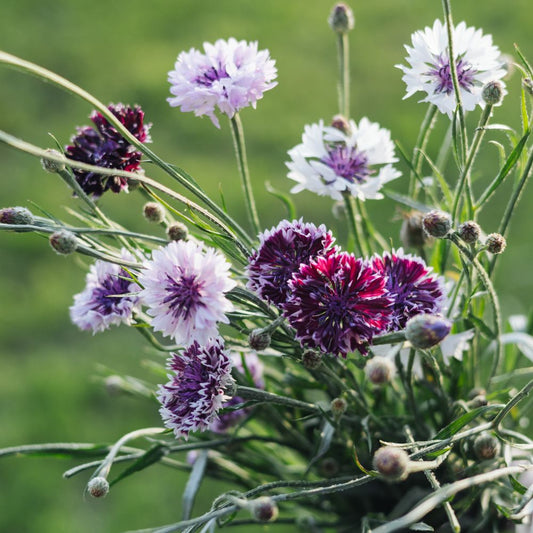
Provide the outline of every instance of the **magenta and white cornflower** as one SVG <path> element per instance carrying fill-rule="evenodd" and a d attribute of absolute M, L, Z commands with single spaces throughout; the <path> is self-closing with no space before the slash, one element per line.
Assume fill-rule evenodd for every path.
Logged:
<path fill-rule="evenodd" d="M 412 34 L 411 39 L 413 47 L 405 45 L 408 55 L 406 59 L 409 66 L 397 65 L 404 73 L 402 80 L 406 83 L 407 91 L 404 99 L 419 91 L 427 94 L 421 101 L 436 105 L 440 112 L 452 117 L 457 104 L 454 92 L 448 48 L 447 26 L 437 19 L 431 28 L 427 27 Z M 452 35 L 454 51 L 454 59 L 463 107 L 466 111 L 472 111 L 477 105 L 484 107 L 485 103 L 482 97 L 482 88 L 487 82 L 500 81 L 506 95 L 502 78 L 506 75 L 505 62 L 499 49 L 493 44 L 491 35 L 483 35 L 482 31 L 473 27 L 467 27 L 465 21 L 452 28 Z"/>
<path fill-rule="evenodd" d="M 157 397 L 161 404 L 160 413 L 166 427 L 172 429 L 176 437 L 187 437 L 190 432 L 200 430 L 205 431 L 212 425 L 223 402 L 226 398 L 225 391 L 233 385 L 234 381 L 231 375 L 232 363 L 230 354 L 224 350 L 223 341 L 219 338 L 215 338 L 202 345 L 195 341 L 185 350 L 179 354 L 173 354 L 168 367 L 173 373 L 168 376 L 170 381 L 164 385 L 160 385 L 157 393 Z"/>
<path fill-rule="evenodd" d="M 250 106 L 255 108 L 257 100 L 263 98 L 263 93 L 278 84 L 274 81 L 278 75 L 274 60 L 270 59 L 268 50 L 258 51 L 258 42 L 237 41 L 234 37 L 227 40 L 219 39 L 213 44 L 203 43 L 204 53 L 193 48 L 186 52 L 180 52 L 173 70 L 168 73 L 168 80 L 171 85 L 170 91 L 174 96 L 167 99 L 172 107 L 179 107 L 184 112 L 193 111 L 196 116 L 207 115 L 216 127 L 220 127 L 215 111 L 217 110 L 231 118 L 242 108 Z"/>
<path fill-rule="evenodd" d="M 327 256 L 335 251 L 334 244 L 335 239 L 323 224 L 317 227 L 312 223 L 304 223 L 301 219 L 290 221 L 284 220 L 274 227 L 259 235 L 260 243 L 258 248 L 249 259 L 249 263 L 246 271 L 249 279 L 247 287 L 269 302 L 279 306 L 285 303 L 289 291 L 288 282 L 302 263 L 308 263 L 311 258 L 321 255 Z"/>
<path fill-rule="evenodd" d="M 137 279 L 144 288 L 140 294 L 144 305 L 148 306 L 148 314 L 153 317 L 150 323 L 155 330 L 174 338 L 177 344 L 184 346 L 196 341 L 204 344 L 209 338 L 218 336 L 218 323 L 228 323 L 227 313 L 234 308 L 225 295 L 229 291 L 236 285 L 229 272 L 230 266 L 224 256 L 212 248 L 205 248 L 200 244 L 190 241 L 170 242 L 166 247 L 154 251 L 150 261 L 145 262 L 143 270 Z"/>
<path fill-rule="evenodd" d="M 423 259 L 409 254 L 405 254 L 401 248 L 396 251 L 386 252 L 381 256 L 373 256 L 372 265 L 374 269 L 386 278 L 386 288 L 393 301 L 389 327 L 389 331 L 397 331 L 403 329 L 409 319 L 419 314 L 431 314 L 436 315 L 441 313 L 445 302 L 445 292 L 443 279 L 432 273 L 432 269 L 426 265 Z"/>
<path fill-rule="evenodd" d="M 367 353 L 368 347 L 374 335 L 385 332 L 388 327 L 392 301 L 387 292 L 384 277 L 373 269 L 369 263 L 346 252 L 338 252 L 327 257 L 317 257 L 308 264 L 302 264 L 298 273 L 294 275 L 289 283 L 291 294 L 284 308 L 284 313 L 289 323 L 296 331 L 296 338 L 302 345 L 345 357 L 347 353 L 357 350 L 363 354 Z"/>
<path fill-rule="evenodd" d="M 107 329 L 112 325 L 118 325 L 122 323 L 130 325 L 132 321 L 134 311 L 140 308 L 138 293 L 140 288 L 131 278 L 127 272 L 119 265 L 101 260 L 97 260 L 91 267 L 86 277 L 86 286 L 82 292 L 74 296 L 74 302 L 70 309 L 70 316 L 73 323 L 83 330 L 92 330 L 93 334 Z M 126 261 L 136 261 L 131 253 L 123 249 L 120 256 Z"/>
<path fill-rule="evenodd" d="M 398 177 L 402 174 L 391 165 L 399 160 L 394 155 L 394 147 L 389 130 L 381 128 L 379 124 L 371 122 L 364 117 L 357 125 L 353 120 L 349 121 L 347 131 L 324 125 L 322 120 L 317 123 L 305 126 L 301 143 L 288 151 L 291 161 L 285 163 L 289 169 L 288 177 L 298 183 L 290 191 L 294 193 L 306 190 L 338 200 L 342 200 L 342 193 L 348 193 L 363 200 L 383 198 L 379 191 L 384 184 Z"/>

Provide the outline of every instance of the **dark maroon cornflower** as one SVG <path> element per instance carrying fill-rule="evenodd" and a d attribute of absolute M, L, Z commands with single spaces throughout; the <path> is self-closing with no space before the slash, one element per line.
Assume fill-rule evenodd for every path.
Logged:
<path fill-rule="evenodd" d="M 139 170 L 142 153 L 138 151 L 115 129 L 101 113 L 95 111 L 89 116 L 96 127 L 85 126 L 77 129 L 77 135 L 72 137 L 71 144 L 65 147 L 66 156 L 76 161 L 106 168 L 134 172 Z M 94 198 L 98 198 L 109 189 L 116 193 L 128 188 L 128 179 L 116 176 L 104 176 L 97 173 L 78 169 L 73 169 L 76 180 L 85 192 Z M 144 125 L 144 113 L 139 106 L 132 107 L 121 104 L 111 104 L 107 107 L 124 126 L 133 135 L 141 142 L 150 142 L 149 132 L 150 125 Z"/>
<path fill-rule="evenodd" d="M 345 357 L 347 353 L 357 350 L 363 354 L 367 354 L 367 345 L 371 342 L 374 335 L 385 331 L 388 326 L 392 300 L 388 295 L 385 286 L 385 278 L 368 263 L 345 252 L 337 252 L 326 257 L 317 257 L 308 264 L 301 265 L 299 272 L 294 275 L 289 283 L 291 294 L 283 309 L 290 324 L 296 331 L 296 337 L 302 345 Z"/>
<path fill-rule="evenodd" d="M 402 248 L 391 253 L 386 252 L 381 256 L 375 256 L 372 260 L 372 267 L 386 278 L 386 288 L 393 300 L 391 318 L 388 331 L 397 331 L 403 329 L 409 319 L 419 314 L 437 314 L 441 312 L 444 301 L 444 288 L 441 280 L 436 274 L 432 274 L 432 269 L 427 267 L 425 263 L 421 258 L 404 254 Z"/>
<path fill-rule="evenodd" d="M 173 354 L 172 358 L 169 363 L 169 368 L 174 374 L 166 385 L 160 385 L 157 396 L 162 405 L 160 412 L 166 427 L 173 429 L 176 437 L 187 436 L 192 431 L 208 429 L 217 417 L 217 413 L 223 402 L 225 389 L 231 386 L 233 382 L 231 375 L 232 362 L 228 353 L 224 350 L 223 341 L 218 338 L 208 341 L 203 347 L 196 341 L 180 354 Z"/>
<path fill-rule="evenodd" d="M 284 220 L 270 230 L 263 232 L 260 236 L 260 245 L 250 258 L 247 272 L 249 279 L 247 286 L 262 298 L 278 306 L 282 306 L 285 302 L 289 293 L 288 282 L 294 273 L 298 271 L 301 264 L 307 264 L 314 256 L 327 256 L 335 252 L 334 238 L 324 225 L 317 227 L 311 223 L 304 223 L 301 219 L 290 221 Z"/>

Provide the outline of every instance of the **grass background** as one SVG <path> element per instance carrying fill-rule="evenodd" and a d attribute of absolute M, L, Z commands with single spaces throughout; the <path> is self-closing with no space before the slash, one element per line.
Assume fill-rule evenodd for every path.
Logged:
<path fill-rule="evenodd" d="M 280 84 L 260 101 L 256 111 L 244 110 L 242 116 L 247 139 L 249 161 L 263 226 L 275 225 L 284 215 L 283 207 L 264 190 L 265 179 L 284 192 L 291 188 L 284 164 L 287 150 L 299 142 L 304 125 L 322 118 L 328 120 L 336 111 L 336 42 L 325 20 L 333 3 L 324 1 L 182 0 L 178 2 L 129 0 L 80 2 L 72 0 L 4 0 L 0 20 L 0 48 L 51 69 L 86 89 L 104 102 L 140 103 L 152 125 L 153 148 L 159 155 L 189 171 L 215 198 L 222 189 L 229 210 L 244 222 L 244 213 L 228 125 L 224 120 L 219 131 L 205 118 L 201 120 L 169 107 L 166 77 L 180 51 L 229 36 L 259 42 L 277 61 Z M 73 294 L 82 289 L 85 272 L 78 260 L 56 256 L 39 236 L 1 233 L 0 238 L 0 447 L 43 442 L 109 442 L 138 427 L 161 424 L 156 406 L 130 398 L 109 396 L 95 378 L 97 364 L 142 377 L 145 347 L 136 333 L 120 327 L 98 336 L 78 332 L 67 318 Z M 92 502 L 82 495 L 88 474 L 64 481 L 60 474 L 74 464 L 60 459 L 12 457 L 0 460 L 0 530 L 38 533 L 116 531 L 152 526 L 179 520 L 183 477 L 157 466 L 117 486 L 104 502 Z M 382 0 L 355 4 L 356 28 L 351 35 L 352 113 L 355 118 L 366 116 L 389 129 L 410 150 L 426 108 L 413 98 L 402 102 L 404 86 L 395 64 L 402 62 L 410 34 L 441 16 L 441 3 L 435 0 Z M 41 146 L 52 146 L 48 131 L 66 145 L 76 126 L 87 124 L 91 109 L 84 102 L 38 80 L 2 67 L 0 71 L 0 123 L 3 130 Z M 77 203 L 58 179 L 43 172 L 38 161 L 0 145 L 1 206 L 37 204 L 61 218 Z M 511 229 L 508 248 L 499 265 L 497 284 L 505 314 L 528 312 L 532 296 L 530 218 L 533 200 L 529 190 L 523 197 Z M 533 6 L 529 0 L 483 1 L 456 2 L 454 17 L 493 34 L 496 45 L 511 55 L 514 41 L 531 60 L 533 56 L 530 24 Z M 127 227 L 149 230 L 141 215 L 142 200 L 135 195 L 108 195 L 101 202 L 104 209 Z M 345 224 L 333 217 L 330 200 L 303 193 L 295 198 L 300 215 L 316 223 L 327 222 L 342 240 Z M 399 215 L 392 202 L 368 202 L 368 208 L 382 232 L 398 246 Z M 509 83 L 510 95 L 493 120 L 519 127 L 519 77 L 516 73 Z M 507 200 L 508 186 L 494 199 L 481 220 L 485 232 L 495 231 Z M 496 149 L 488 147 L 476 174 L 478 190 L 494 176 Z M 207 506 L 207 495 L 219 488 L 210 482 L 199 508 Z M 397 191 L 406 189 L 400 178 L 393 186 Z M 149 176 L 161 176 L 147 167 Z M 431 149 L 439 148 L 437 135 Z"/>

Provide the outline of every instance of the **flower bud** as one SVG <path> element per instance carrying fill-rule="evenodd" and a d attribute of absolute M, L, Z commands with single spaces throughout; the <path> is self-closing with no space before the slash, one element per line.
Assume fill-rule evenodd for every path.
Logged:
<path fill-rule="evenodd" d="M 309 370 L 316 370 L 321 366 L 322 362 L 323 354 L 318 351 L 309 350 L 304 352 L 302 356 L 302 362 L 303 366 Z"/>
<path fill-rule="evenodd" d="M 333 8 L 329 15 L 328 22 L 332 30 L 338 33 L 346 33 L 354 28 L 355 22 L 353 11 L 349 6 L 344 3 L 337 3 Z"/>
<path fill-rule="evenodd" d="M 42 167 L 45 171 L 51 173 L 57 173 L 65 170 L 65 164 L 44 157 L 40 159 Z M 56 156 L 62 157 L 63 154 L 56 150 L 52 149 L 47 149 L 46 152 L 51 155 Z"/>
<path fill-rule="evenodd" d="M 419 314 L 409 320 L 406 325 L 405 332 L 406 338 L 414 348 L 423 349 L 431 348 L 441 342 L 449 333 L 451 329 L 452 323 L 445 318 L 439 316 L 427 314 Z"/>
<path fill-rule="evenodd" d="M 501 447 L 500 443 L 498 439 L 492 435 L 488 433 L 481 433 L 475 438 L 473 446 L 474 452 L 476 456 L 479 460 L 490 460 L 495 458 L 500 452 Z"/>
<path fill-rule="evenodd" d="M 401 481 L 406 479 L 408 475 L 409 458 L 407 453 L 402 449 L 390 446 L 385 446 L 378 449 L 374 455 L 373 462 L 374 467 L 383 477 L 389 481 Z"/>
<path fill-rule="evenodd" d="M 272 522 L 276 520 L 278 516 L 279 512 L 277 504 L 269 497 L 265 496 L 264 497 L 260 497 L 250 502 L 250 511 L 253 517 L 256 521 L 263 522 Z"/>
<path fill-rule="evenodd" d="M 0 223 L 6 224 L 19 225 L 30 225 L 34 223 L 34 219 L 33 215 L 29 210 L 24 207 L 9 207 L 0 209 Z"/>
<path fill-rule="evenodd" d="M 87 490 L 90 495 L 95 498 L 100 498 L 104 497 L 108 494 L 109 490 L 109 484 L 107 480 L 103 477 L 98 476 L 93 478 L 88 482 L 87 486 Z"/>
<path fill-rule="evenodd" d="M 425 244 L 428 239 L 428 235 L 424 232 L 422 222 L 424 214 L 418 211 L 412 211 L 405 215 L 400 231 L 400 239 L 406 248 L 420 248 Z"/>
<path fill-rule="evenodd" d="M 481 232 L 480 225 L 473 221 L 467 221 L 459 226 L 458 231 L 459 236 L 465 243 L 469 244 L 473 244 L 477 242 L 480 236 Z"/>
<path fill-rule="evenodd" d="M 333 417 L 337 419 L 341 417 L 346 411 L 347 407 L 347 403 L 345 399 L 341 397 L 337 397 L 332 400 L 330 404 L 331 414 L 332 412 Z"/>
<path fill-rule="evenodd" d="M 185 240 L 188 235 L 188 231 L 185 225 L 181 223 L 177 222 L 170 225 L 167 229 L 167 235 L 170 240 L 174 241 L 178 241 Z"/>
<path fill-rule="evenodd" d="M 505 249 L 507 245 L 506 240 L 501 234 L 493 233 L 488 235 L 486 240 L 485 245 L 490 253 L 495 254 L 501 254 Z"/>
<path fill-rule="evenodd" d="M 522 80 L 522 85 L 526 92 L 530 94 L 529 95 L 533 96 L 533 80 L 530 78 L 525 78 L 523 79 Z"/>
<path fill-rule="evenodd" d="M 365 374 L 370 382 L 375 385 L 383 385 L 390 382 L 395 373 L 395 367 L 392 361 L 386 357 L 376 356 L 367 361 L 365 368 Z"/>
<path fill-rule="evenodd" d="M 351 130 L 348 120 L 342 115 L 339 114 L 334 116 L 331 123 L 331 127 L 335 128 L 341 131 L 345 134 L 349 134 Z"/>
<path fill-rule="evenodd" d="M 497 81 L 491 81 L 483 86 L 482 91 L 482 97 L 486 104 L 491 105 L 497 105 L 502 101 L 504 92 L 501 82 Z"/>
<path fill-rule="evenodd" d="M 260 351 L 264 350 L 270 346 L 271 341 L 271 337 L 269 333 L 265 332 L 260 329 L 254 329 L 250 334 L 248 340 L 251 348 L 256 351 Z"/>
<path fill-rule="evenodd" d="M 150 222 L 157 223 L 161 223 L 164 219 L 165 213 L 163 207 L 159 204 L 155 202 L 149 202 L 144 205 L 143 210 L 143 214 L 146 219 Z"/>
<path fill-rule="evenodd" d="M 49 241 L 51 246 L 58 254 L 63 255 L 68 255 L 72 253 L 76 250 L 77 246 L 77 240 L 75 235 L 71 232 L 67 230 L 60 230 L 55 232 L 49 237 Z"/>
<path fill-rule="evenodd" d="M 424 215 L 422 223 L 425 231 L 430 237 L 443 238 L 450 232 L 452 225 L 452 219 L 449 214 L 438 210 L 434 210 Z"/>

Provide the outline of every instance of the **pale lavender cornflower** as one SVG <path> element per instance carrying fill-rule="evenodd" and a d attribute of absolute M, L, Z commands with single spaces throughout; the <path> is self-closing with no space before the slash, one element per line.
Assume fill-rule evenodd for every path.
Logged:
<path fill-rule="evenodd" d="M 223 256 L 213 248 L 204 249 L 203 245 L 190 241 L 170 242 L 166 247 L 154 251 L 150 261 L 145 262 L 143 270 L 139 276 L 139 282 L 144 288 L 140 293 L 143 303 L 148 306 L 148 314 L 153 317 L 151 324 L 154 330 L 174 338 L 177 344 L 185 346 L 195 341 L 205 343 L 209 338 L 218 336 L 217 323 L 229 323 L 226 315 L 233 307 L 230 301 L 226 298 L 225 293 L 232 289 L 236 284 L 230 277 L 229 271 L 230 265 Z"/>
<path fill-rule="evenodd" d="M 225 391 L 233 385 L 234 381 L 231 376 L 232 362 L 229 353 L 225 351 L 222 338 L 210 339 L 206 344 L 202 345 L 195 341 L 185 350 L 179 354 L 173 354 L 168 367 L 173 373 L 167 377 L 171 380 L 165 385 L 160 385 L 157 393 L 157 397 L 161 404 L 160 413 L 166 427 L 173 430 L 176 437 L 187 436 L 190 432 L 208 429 L 215 420 L 225 398 Z"/>
<path fill-rule="evenodd" d="M 215 115 L 215 109 L 231 118 L 242 108 L 250 106 L 255 108 L 257 100 L 261 99 L 264 92 L 274 87 L 277 74 L 274 60 L 270 59 L 268 50 L 258 51 L 258 42 L 237 41 L 234 37 L 227 40 L 218 39 L 214 44 L 204 43 L 204 54 L 193 48 L 186 52 L 180 52 L 173 70 L 168 73 L 168 80 L 171 85 L 170 91 L 174 96 L 167 99 L 171 106 L 180 107 L 183 112 L 193 111 L 196 116 L 207 115 L 216 127 L 220 127 L 218 119 Z"/>
<path fill-rule="evenodd" d="M 125 270 L 119 265 L 101 260 L 97 260 L 91 267 L 86 277 L 86 286 L 82 292 L 74 296 L 74 302 L 70 309 L 70 316 L 73 323 L 83 330 L 92 330 L 93 334 L 107 329 L 112 325 L 131 324 L 134 311 L 140 307 L 138 293 L 140 289 Z M 121 257 L 126 261 L 134 261 L 135 259 L 131 253 L 124 249 L 121 252 Z"/>
<path fill-rule="evenodd" d="M 404 46 L 409 54 L 406 60 L 410 66 L 395 65 L 404 72 L 402 79 L 407 84 L 407 92 L 404 99 L 419 91 L 427 94 L 420 102 L 428 102 L 437 106 L 441 113 L 446 113 L 451 117 L 457 105 L 454 91 L 450 65 L 448 36 L 446 26 L 440 20 L 436 20 L 432 28 L 428 27 L 411 34 L 412 46 Z M 482 31 L 473 27 L 467 27 L 465 21 L 452 28 L 452 37 L 454 48 L 454 57 L 463 108 L 467 111 L 475 109 L 476 105 L 484 107 L 485 103 L 482 97 L 482 88 L 486 83 L 497 81 L 501 82 L 503 94 L 507 94 L 502 79 L 506 74 L 505 61 L 497 46 L 493 45 L 491 35 L 483 35 Z"/>
<path fill-rule="evenodd" d="M 249 384 L 259 389 L 263 389 L 265 385 L 263 377 L 264 366 L 255 352 L 249 352 L 243 355 L 239 353 L 232 353 L 231 357 L 234 369 L 238 371 L 242 376 L 251 378 L 252 383 Z M 221 411 L 210 426 L 210 430 L 216 433 L 225 433 L 232 427 L 245 418 L 249 412 L 251 408 L 243 408 L 233 410 Z M 246 401 L 238 396 L 233 396 L 222 404 L 222 409 L 227 408 L 232 408 Z M 246 369 L 243 364 L 243 356 L 246 367 Z"/>
<path fill-rule="evenodd" d="M 286 165 L 289 169 L 288 178 L 298 182 L 290 191 L 294 193 L 306 190 L 322 195 L 329 196 L 335 200 L 342 200 L 342 193 L 348 193 L 363 200 L 383 198 L 379 191 L 384 184 L 398 177 L 402 174 L 391 165 L 397 161 L 394 152 L 394 145 L 389 131 L 363 117 L 357 125 L 353 120 L 349 121 L 346 130 L 325 126 L 322 120 L 317 123 L 305 126 L 301 143 L 287 152 L 291 159 Z"/>
<path fill-rule="evenodd" d="M 324 225 L 316 226 L 311 223 L 304 223 L 301 219 L 290 221 L 284 220 L 274 227 L 259 235 L 260 243 L 258 248 L 249 259 L 249 263 L 246 271 L 249 279 L 247 287 L 269 302 L 279 306 L 285 303 L 289 291 L 288 282 L 297 271 L 302 263 L 308 263 L 311 258 L 320 255 L 327 256 L 335 251 L 334 238 Z"/>

